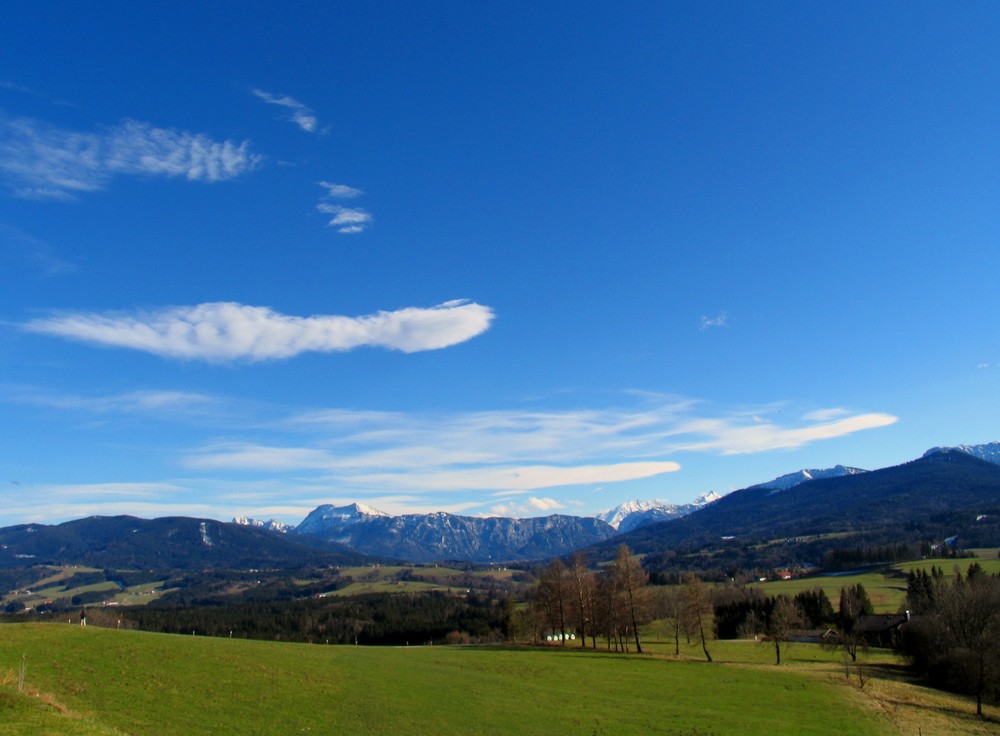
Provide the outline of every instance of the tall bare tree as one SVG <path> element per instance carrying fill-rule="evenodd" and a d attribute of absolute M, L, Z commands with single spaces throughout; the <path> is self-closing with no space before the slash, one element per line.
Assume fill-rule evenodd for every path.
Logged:
<path fill-rule="evenodd" d="M 539 577 L 539 583 L 536 589 L 534 603 L 541 612 L 546 626 L 554 633 L 558 631 L 561 643 L 565 646 L 570 600 L 570 583 L 567 569 L 563 562 L 557 558 L 541 570 Z"/>
<path fill-rule="evenodd" d="M 574 599 L 573 611 L 577 630 L 580 632 L 580 645 L 585 648 L 588 632 L 590 632 L 596 646 L 596 638 L 594 623 L 595 618 L 593 609 L 595 582 L 594 575 L 587 565 L 586 556 L 580 551 L 576 551 L 571 558 L 569 569 L 569 579 Z"/>
<path fill-rule="evenodd" d="M 675 649 L 675 657 L 680 655 L 680 637 L 684 627 L 683 610 L 683 602 L 681 594 L 681 589 L 677 586 L 662 586 L 655 589 L 656 595 L 654 610 L 657 618 L 665 619 L 668 623 L 670 632 L 674 641 Z"/>
<path fill-rule="evenodd" d="M 618 588 L 621 595 L 628 628 L 632 631 L 637 654 L 642 652 L 639 630 L 640 623 L 644 623 L 649 611 L 648 598 L 645 587 L 648 581 L 648 577 L 638 561 L 632 554 L 627 545 L 622 544 L 618 547 L 618 551 L 613 568 Z"/>
<path fill-rule="evenodd" d="M 693 630 L 698 636 L 707 661 L 713 661 L 707 646 L 707 636 L 706 629 L 711 626 L 710 618 L 712 609 L 709 591 L 701 580 L 695 574 L 689 573 L 684 576 L 681 595 L 684 624 L 689 630 Z"/>

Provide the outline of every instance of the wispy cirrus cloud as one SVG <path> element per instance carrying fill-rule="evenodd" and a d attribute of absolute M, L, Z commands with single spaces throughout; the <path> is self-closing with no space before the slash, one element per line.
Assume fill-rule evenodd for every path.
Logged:
<path fill-rule="evenodd" d="M 333 215 L 329 222 L 329 226 L 337 228 L 338 232 L 345 234 L 361 233 L 372 220 L 371 214 L 361 208 L 351 208 L 329 203 L 319 203 L 316 208 L 322 213 Z"/>
<path fill-rule="evenodd" d="M 204 182 L 219 182 L 240 176 L 254 169 L 263 159 L 250 151 L 249 141 L 217 141 L 204 134 L 158 127 L 148 123 L 132 120 L 94 132 L 73 131 L 30 118 L 9 118 L 0 116 L 0 175 L 15 196 L 36 199 L 71 199 L 81 193 L 101 190 L 116 176 L 144 176 L 178 178 Z"/>
<path fill-rule="evenodd" d="M 326 196 L 330 198 L 354 198 L 364 194 L 362 190 L 343 184 L 334 183 L 322 181 L 318 184 L 323 188 L 327 190 Z"/>
<path fill-rule="evenodd" d="M 236 439 L 209 443 L 188 453 L 184 465 L 198 471 L 291 474 L 318 479 L 334 488 L 349 488 L 358 494 L 489 492 L 524 493 L 559 487 L 597 486 L 651 478 L 682 469 L 674 457 L 683 453 L 746 454 L 793 448 L 891 424 L 897 418 L 879 413 L 852 413 L 833 421 L 779 419 L 778 412 L 758 407 L 752 410 L 712 413 L 697 402 L 670 400 L 635 408 L 539 412 L 496 411 L 441 415 L 345 411 L 313 412 L 288 418 L 275 431 L 287 434 L 285 444 L 264 444 Z M 305 435 L 305 441 L 293 439 L 295 434 Z"/>
<path fill-rule="evenodd" d="M 714 317 L 702 316 L 700 322 L 700 326 L 701 330 L 707 330 L 713 328 L 728 327 L 728 315 L 724 310 Z"/>
<path fill-rule="evenodd" d="M 29 263 L 46 275 L 53 276 L 76 272 L 76 265 L 60 257 L 49 244 L 31 236 L 19 229 L 5 224 L 0 224 L 0 241 L 4 246 L 0 252 L 0 258 L 6 256 Z"/>
<path fill-rule="evenodd" d="M 390 513 L 445 511 L 460 513 L 536 516 L 573 508 L 574 512 L 635 482 L 661 484 L 660 479 L 682 471 L 681 465 L 699 455 L 725 456 L 788 450 L 893 424 L 895 416 L 837 408 L 793 413 L 787 404 L 732 408 L 684 398 L 645 395 L 614 407 L 538 410 L 509 409 L 468 412 L 415 412 L 332 409 L 297 411 L 273 405 L 172 391 L 140 391 L 100 397 L 46 396 L 42 391 L 0 390 L 0 400 L 32 403 L 102 419 L 119 412 L 138 430 L 144 416 L 189 421 L 191 428 L 210 427 L 210 434 L 182 451 L 168 450 L 186 477 L 130 483 L 45 486 L 48 497 L 12 483 L 3 506 L 8 523 L 60 516 L 37 517 L 38 510 L 59 508 L 67 517 L 103 513 L 167 513 L 228 518 L 241 513 L 256 516 L 277 515 L 293 523 L 321 503 L 365 502 Z"/>
<path fill-rule="evenodd" d="M 186 516 L 228 520 L 232 514 L 226 506 L 194 501 L 190 498 L 172 498 L 168 495 L 158 498 L 140 488 L 141 484 L 121 484 L 122 489 L 114 489 L 112 484 L 93 484 L 76 486 L 40 485 L 31 487 L 31 493 L 22 493 L 13 498 L 4 498 L 4 514 L 6 518 L 18 519 L 18 523 L 43 523 L 48 524 L 91 516 L 128 515 L 143 518 L 152 518 L 166 516 Z"/>
<path fill-rule="evenodd" d="M 103 346 L 134 349 L 169 358 L 215 362 L 282 360 L 304 352 L 331 352 L 352 350 L 361 347 L 381 347 L 409 353 L 448 347 L 468 340 L 487 330 L 495 316 L 490 308 L 467 300 L 454 300 L 428 308 L 413 307 L 356 317 L 321 315 L 304 317 L 284 315 L 267 308 L 228 302 L 220 302 L 134 313 L 62 313 L 23 324 L 24 330 Z"/>
<path fill-rule="evenodd" d="M 116 414 L 120 415 L 137 414 L 154 414 L 159 417 L 170 416 L 187 417 L 206 414 L 216 416 L 222 414 L 227 403 L 214 396 L 202 393 L 167 390 L 143 390 L 114 394 L 86 396 L 41 390 L 37 387 L 17 385 L 0 385 L 0 400 L 56 409 L 82 411 L 97 415 Z"/>
<path fill-rule="evenodd" d="M 860 431 L 885 427 L 895 423 L 898 417 L 882 413 L 871 413 L 844 417 L 833 421 L 826 419 L 818 421 L 814 419 L 799 426 L 782 426 L 770 421 L 763 421 L 748 425 L 715 419 L 701 419 L 677 428 L 678 434 L 700 436 L 705 438 L 679 444 L 677 449 L 687 451 L 717 451 L 725 455 L 748 454 L 783 449 L 795 449 L 817 441 L 841 437 Z"/>
<path fill-rule="evenodd" d="M 319 130 L 319 121 L 314 111 L 293 97 L 285 95 L 275 95 L 260 89 L 254 89 L 250 92 L 265 103 L 282 107 L 289 111 L 288 119 L 298 125 L 305 132 L 314 133 Z"/>
<path fill-rule="evenodd" d="M 354 207 L 348 207 L 330 200 L 347 199 L 352 199 L 364 193 L 360 190 L 346 185 L 323 181 L 318 184 L 326 190 L 320 202 L 316 205 L 316 209 L 323 214 L 332 215 L 327 225 L 336 228 L 341 234 L 353 234 L 362 232 L 372 220 L 371 214 L 362 208 Z"/>
<path fill-rule="evenodd" d="M 498 504 L 490 508 L 490 513 L 499 516 L 512 517 L 517 518 L 537 515 L 541 513 L 549 514 L 565 509 L 566 505 L 554 499 L 548 498 L 530 497 L 525 501 L 518 503 L 510 503 Z"/>

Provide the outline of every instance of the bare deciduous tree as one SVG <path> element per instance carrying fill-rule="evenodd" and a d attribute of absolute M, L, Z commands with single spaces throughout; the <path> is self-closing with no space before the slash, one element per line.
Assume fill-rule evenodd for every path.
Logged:
<path fill-rule="evenodd" d="M 586 557 L 580 550 L 573 554 L 570 562 L 569 573 L 570 582 L 574 599 L 574 610 L 576 626 L 580 633 L 580 645 L 585 648 L 587 636 L 589 631 L 596 649 L 596 632 L 594 610 L 594 592 L 596 585 L 593 573 L 589 569 L 586 563 Z"/>
<path fill-rule="evenodd" d="M 708 619 L 711 614 L 712 608 L 709 592 L 702 581 L 695 575 L 690 573 L 684 576 L 682 588 L 682 613 L 685 629 L 697 633 L 705 656 L 707 661 L 711 662 L 712 658 L 707 647 L 707 637 L 706 628 L 712 624 Z"/>
<path fill-rule="evenodd" d="M 617 586 L 620 591 L 627 619 L 627 627 L 631 630 L 637 653 L 642 653 L 639 631 L 639 624 L 645 622 L 649 609 L 645 586 L 648 581 L 648 577 L 637 560 L 632 555 L 627 545 L 623 544 L 618 547 L 618 553 L 613 568 Z"/>
<path fill-rule="evenodd" d="M 570 592 L 569 579 L 566 566 L 557 557 L 542 570 L 539 577 L 539 583 L 536 589 L 534 603 L 538 607 L 545 625 L 554 633 L 558 631 L 561 643 L 565 646 Z"/>
<path fill-rule="evenodd" d="M 775 647 L 776 665 L 781 665 L 781 646 L 788 643 L 791 632 L 802 625 L 803 617 L 796 603 L 787 596 L 782 595 L 776 598 L 767 621 L 767 636 Z"/>

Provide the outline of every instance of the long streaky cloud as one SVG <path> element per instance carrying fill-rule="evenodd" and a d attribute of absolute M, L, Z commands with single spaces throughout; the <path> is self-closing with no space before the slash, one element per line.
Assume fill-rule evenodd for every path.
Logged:
<path fill-rule="evenodd" d="M 29 118 L 8 119 L 0 116 L 0 173 L 15 195 L 26 198 L 47 199 L 71 199 L 75 194 L 101 190 L 116 176 L 156 176 L 206 182 L 219 182 L 243 175 L 258 165 L 262 157 L 251 152 L 249 141 L 217 141 L 204 134 L 157 127 L 149 123 L 130 120 L 95 133 L 68 130 Z"/>
<path fill-rule="evenodd" d="M 267 103 L 285 108 L 289 110 L 290 119 L 304 131 L 312 133 L 317 132 L 319 125 L 318 118 L 311 109 L 294 98 L 286 95 L 275 95 L 259 89 L 253 89 L 252 94 Z"/>
<path fill-rule="evenodd" d="M 466 341 L 488 330 L 494 316 L 491 308 L 466 300 L 453 300 L 428 308 L 411 307 L 356 317 L 325 315 L 303 317 L 284 315 L 267 308 L 228 302 L 220 302 L 131 314 L 111 313 L 71 313 L 33 320 L 24 325 L 25 330 L 98 345 L 134 349 L 169 358 L 215 362 L 249 361 L 255 362 L 288 358 L 304 352 L 327 352 L 346 351 L 361 347 L 381 347 L 408 353 L 444 348 Z"/>
<path fill-rule="evenodd" d="M 748 454 L 781 449 L 794 449 L 817 441 L 845 436 L 860 431 L 885 427 L 895 423 L 899 419 L 893 415 L 882 413 L 869 413 L 842 418 L 835 421 L 824 421 L 801 427 L 784 427 L 768 422 L 760 422 L 750 426 L 733 424 L 718 420 L 700 420 L 689 424 L 677 430 L 677 434 L 705 435 L 711 439 L 676 445 L 677 450 L 698 451 L 716 450 L 726 455 Z"/>
<path fill-rule="evenodd" d="M 405 473 L 377 473 L 353 476 L 347 474 L 346 481 L 360 487 L 369 484 L 379 487 L 407 488 L 419 491 L 515 490 L 526 491 L 565 486 L 590 485 L 619 482 L 647 478 L 678 471 L 681 467 L 678 463 L 670 461 L 648 461 L 644 462 L 626 462 L 602 465 L 557 466 L 541 465 L 506 467 L 457 468 L 426 472 L 415 469 Z"/>

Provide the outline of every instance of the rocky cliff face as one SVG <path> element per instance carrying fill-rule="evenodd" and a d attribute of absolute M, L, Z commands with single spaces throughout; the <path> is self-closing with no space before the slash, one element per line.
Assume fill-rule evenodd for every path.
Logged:
<path fill-rule="evenodd" d="M 360 552 L 421 562 L 455 559 L 480 562 L 541 559 L 568 553 L 575 549 L 602 541 L 614 535 L 614 528 L 598 519 L 558 515 L 527 519 L 466 517 L 444 513 L 392 516 L 355 504 L 347 507 L 322 506 L 311 512 L 296 529 L 296 533 L 307 534 L 342 543 Z"/>

